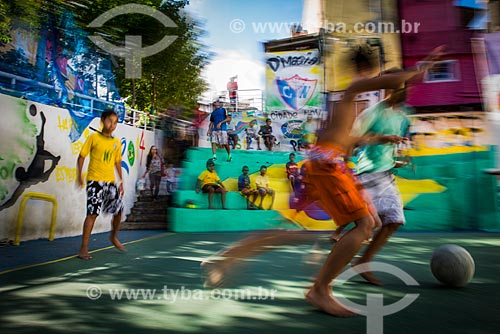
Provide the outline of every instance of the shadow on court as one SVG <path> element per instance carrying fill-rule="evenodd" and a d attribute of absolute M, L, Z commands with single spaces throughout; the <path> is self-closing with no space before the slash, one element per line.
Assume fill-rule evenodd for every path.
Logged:
<path fill-rule="evenodd" d="M 257 333 L 366 333 L 366 316 L 343 319 L 329 316 L 315 310 L 304 301 L 303 295 L 322 262 L 319 258 L 328 251 L 328 243 L 322 242 L 322 248 L 311 255 L 311 245 L 273 247 L 272 251 L 248 260 L 235 268 L 226 285 L 212 291 L 203 288 L 200 261 L 245 235 L 241 233 L 214 233 L 209 234 L 161 234 L 128 244 L 128 253 L 122 253 L 112 248 L 92 253 L 94 260 L 87 261 L 74 258 L 0 274 L 0 332 L 13 333 Z M 399 278 L 382 273 L 379 277 L 387 284 L 383 287 L 376 287 L 365 283 L 359 276 L 338 287 L 337 291 L 360 305 L 366 305 L 367 294 L 383 294 L 384 306 L 400 301 L 406 294 L 420 294 L 414 302 L 403 310 L 383 318 L 383 333 L 440 333 L 498 333 L 500 326 L 500 286 L 498 279 L 500 272 L 500 234 L 420 234 L 398 233 L 377 257 L 377 261 L 394 265 L 403 270 L 417 280 L 419 286 L 406 286 Z M 430 272 L 429 261 L 433 249 L 444 243 L 454 243 L 462 246 L 470 252 L 476 263 L 476 276 L 465 288 L 451 289 L 439 285 Z"/>

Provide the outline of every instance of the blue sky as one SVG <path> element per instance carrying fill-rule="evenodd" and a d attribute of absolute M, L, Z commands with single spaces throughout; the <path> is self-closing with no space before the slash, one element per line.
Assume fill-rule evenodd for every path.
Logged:
<path fill-rule="evenodd" d="M 302 17 L 302 0 L 191 0 L 187 9 L 193 16 L 202 20 L 207 34 L 203 41 L 215 55 L 211 63 L 207 68 L 204 75 L 213 90 L 226 90 L 225 86 L 230 76 L 238 75 L 239 89 L 264 88 L 264 67 L 262 42 L 270 40 L 285 38 L 290 36 L 288 28 L 290 23 L 300 22 Z M 264 30 L 265 24 L 272 24 L 274 28 L 274 33 L 270 25 Z"/>

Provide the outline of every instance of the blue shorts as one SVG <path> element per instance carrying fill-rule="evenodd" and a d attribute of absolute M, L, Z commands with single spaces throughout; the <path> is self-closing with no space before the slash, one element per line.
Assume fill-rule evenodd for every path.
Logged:
<path fill-rule="evenodd" d="M 114 183 L 98 181 L 88 181 L 87 186 L 87 215 L 99 215 L 101 212 L 106 213 L 110 213 L 116 216 L 116 215 L 120 214 L 123 207 L 123 202 L 117 187 Z"/>

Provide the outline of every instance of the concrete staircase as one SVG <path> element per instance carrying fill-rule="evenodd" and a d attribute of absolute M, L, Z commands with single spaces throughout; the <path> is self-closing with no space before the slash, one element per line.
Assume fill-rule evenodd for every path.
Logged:
<path fill-rule="evenodd" d="M 130 214 L 127 216 L 126 221 L 122 223 L 121 228 L 123 230 L 136 230 L 140 229 L 145 230 L 165 230 L 168 228 L 167 215 L 167 209 L 171 202 L 171 196 L 159 196 L 159 200 L 153 201 L 151 195 L 140 194 L 133 207 Z"/>

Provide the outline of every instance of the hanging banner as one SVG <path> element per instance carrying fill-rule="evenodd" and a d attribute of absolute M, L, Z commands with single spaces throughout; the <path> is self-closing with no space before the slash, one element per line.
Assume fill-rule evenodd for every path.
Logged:
<path fill-rule="evenodd" d="M 263 114 L 264 118 L 270 118 L 272 122 L 273 134 L 276 138 L 276 149 L 286 151 L 297 150 L 302 141 L 303 124 L 308 116 L 312 117 L 312 128 L 318 129 L 321 121 L 326 117 L 324 109 L 324 73 L 320 58 L 319 50 L 315 49 L 310 50 L 275 52 L 269 52 L 265 54 L 266 68 L 266 99 L 265 110 Z"/>

